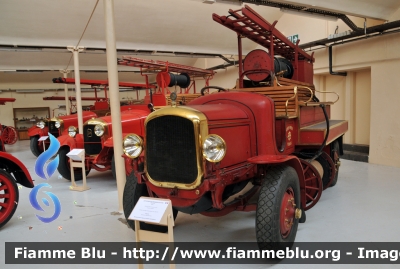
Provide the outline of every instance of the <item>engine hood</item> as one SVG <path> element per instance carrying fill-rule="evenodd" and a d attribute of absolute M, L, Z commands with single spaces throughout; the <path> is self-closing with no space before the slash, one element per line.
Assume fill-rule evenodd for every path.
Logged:
<path fill-rule="evenodd" d="M 150 112 L 142 110 L 128 110 L 121 112 L 122 133 L 134 133 L 142 135 L 143 131 L 143 124 L 145 119 Z M 94 125 L 99 124 L 103 125 L 108 128 L 108 133 L 112 135 L 112 123 L 111 116 L 106 116 L 99 118 L 94 118 L 87 121 L 84 125 Z"/>

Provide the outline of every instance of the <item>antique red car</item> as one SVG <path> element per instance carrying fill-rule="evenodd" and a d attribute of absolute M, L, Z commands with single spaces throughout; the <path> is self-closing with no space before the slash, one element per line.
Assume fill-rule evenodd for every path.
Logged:
<path fill-rule="evenodd" d="M 9 127 L 3 128 L 0 123 L 0 197 L 0 228 L 6 224 L 12 217 L 18 205 L 19 197 L 19 193 L 17 183 L 29 188 L 33 188 L 34 186 L 32 179 L 25 165 L 15 157 L 10 154 L 6 153 L 4 145 L 14 143 L 16 142 L 16 133 L 12 135 L 15 139 L 9 140 L 10 135 L 5 135 L 5 132 L 15 132 L 6 129 Z M 14 102 L 15 98 L 0 98 L 0 104 L 4 104 L 6 102 Z"/>
<path fill-rule="evenodd" d="M 133 133 L 126 136 L 123 142 L 127 177 L 123 198 L 124 213 L 129 225 L 134 229 L 134 224 L 128 217 L 141 196 L 159 197 L 171 200 L 175 217 L 179 211 L 190 214 L 200 214 L 212 217 L 219 217 L 234 211 L 255 211 L 255 227 L 258 246 L 263 250 L 278 250 L 293 245 L 299 222 L 305 222 L 305 211 L 313 207 L 319 200 L 323 190 L 336 184 L 340 165 L 339 156 L 342 152 L 342 138 L 348 127 L 347 121 L 330 119 L 330 106 L 335 102 L 320 102 L 315 95 L 316 91 L 313 82 L 313 57 L 291 42 L 271 24 L 249 7 L 245 7 L 235 11 L 230 10 L 228 16 L 212 15 L 215 21 L 236 32 L 238 38 L 239 76 L 235 89 L 216 88 L 224 92 L 205 95 L 192 101 L 186 106 L 169 106 L 155 111 L 146 118 L 144 135 Z M 248 38 L 267 50 L 256 49 L 242 59 L 241 38 Z M 162 231 L 165 227 L 141 222 L 142 229 Z"/>
<path fill-rule="evenodd" d="M 28 131 L 28 134 L 30 138 L 30 147 L 31 151 L 37 158 L 44 150 L 43 146 L 46 147 L 49 145 L 49 140 L 41 141 L 40 138 L 44 136 L 48 136 L 49 132 L 56 137 L 57 137 L 64 133 L 68 135 L 68 130 L 69 126 L 78 126 L 78 120 L 76 112 L 76 101 L 75 97 L 71 96 L 67 98 L 70 101 L 71 113 L 70 115 L 65 115 L 53 116 L 52 118 L 39 121 L 36 125 L 31 127 Z M 91 80 L 83 79 L 79 81 L 82 84 L 89 85 L 93 88 L 95 96 L 93 97 L 82 97 L 81 99 L 85 101 L 94 101 L 94 104 L 89 106 L 85 106 L 82 115 L 84 122 L 92 118 L 100 117 L 110 113 L 110 109 L 107 94 L 108 81 L 104 80 Z M 124 82 L 120 82 L 119 85 L 121 87 L 137 89 L 142 89 L 147 86 L 141 84 L 137 84 Z M 54 78 L 52 83 L 69 84 L 75 84 L 75 79 L 71 78 Z M 52 96 L 48 97 L 44 97 L 43 100 L 65 100 L 65 97 L 61 96 Z M 97 95 L 97 88 L 103 88 L 104 92 L 104 98 Z"/>

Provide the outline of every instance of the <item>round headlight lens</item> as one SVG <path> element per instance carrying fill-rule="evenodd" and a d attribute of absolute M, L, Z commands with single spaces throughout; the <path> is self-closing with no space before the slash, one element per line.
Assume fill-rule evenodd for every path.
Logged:
<path fill-rule="evenodd" d="M 208 161 L 213 162 L 217 162 L 221 161 L 224 157 L 226 153 L 226 146 L 225 142 L 220 136 L 213 134 L 207 136 L 203 144 L 203 155 Z"/>
<path fill-rule="evenodd" d="M 40 128 L 41 129 L 43 129 L 45 126 L 45 122 L 44 121 L 40 121 L 38 122 L 37 122 L 36 126 Z"/>
<path fill-rule="evenodd" d="M 143 142 L 142 138 L 135 134 L 130 134 L 126 136 L 123 141 L 123 149 L 126 155 L 131 158 L 136 158 L 141 154 L 143 147 Z"/>
<path fill-rule="evenodd" d="M 56 122 L 55 120 L 55 126 L 56 128 L 60 128 L 61 124 L 61 122 L 57 120 Z"/>
<path fill-rule="evenodd" d="M 68 131 L 69 136 L 71 137 L 75 137 L 75 136 L 77 132 L 77 128 L 73 126 L 69 126 Z"/>
<path fill-rule="evenodd" d="M 96 136 L 102 136 L 104 134 L 104 130 L 105 130 L 103 125 L 99 124 L 97 124 L 96 126 L 95 124 L 94 131 Z"/>

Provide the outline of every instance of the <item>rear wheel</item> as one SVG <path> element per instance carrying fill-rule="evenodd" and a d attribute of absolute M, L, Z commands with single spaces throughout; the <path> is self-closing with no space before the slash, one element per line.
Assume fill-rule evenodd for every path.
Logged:
<path fill-rule="evenodd" d="M 6 224 L 11 218 L 15 212 L 18 202 L 19 198 L 19 194 L 17 185 L 13 177 L 9 173 L 5 171 L 0 169 L 0 228 Z"/>
<path fill-rule="evenodd" d="M 59 164 L 57 169 L 61 176 L 70 181 L 71 181 L 71 176 L 70 167 L 69 162 L 70 164 L 70 160 L 66 154 L 70 151 L 67 147 L 60 148 L 60 149 L 58 153 L 59 157 Z M 74 168 L 74 175 L 75 181 L 79 181 L 83 179 L 82 173 L 82 169 L 80 168 Z M 87 177 L 91 169 L 92 168 L 90 168 L 85 171 Z"/>
<path fill-rule="evenodd" d="M 336 185 L 338 179 L 340 163 L 340 150 L 339 143 L 337 140 L 333 142 L 331 146 L 331 157 L 335 165 L 336 170 L 331 185 L 330 183 L 330 187 L 332 187 Z"/>
<path fill-rule="evenodd" d="M 256 213 L 256 234 L 258 245 L 261 250 L 280 250 L 293 245 L 296 235 L 299 221 L 300 203 L 300 193 L 299 180 L 296 171 L 291 166 L 281 165 L 272 168 L 268 170 L 261 186 Z"/>
<path fill-rule="evenodd" d="M 43 151 L 43 146 L 40 146 L 38 141 L 39 137 L 40 136 L 34 136 L 30 138 L 30 147 L 31 151 L 34 155 L 34 156 L 38 157 Z"/>
<path fill-rule="evenodd" d="M 137 179 L 133 171 L 126 179 L 126 183 L 124 188 L 123 199 L 123 208 L 125 217 L 129 226 L 135 231 L 135 224 L 133 220 L 129 220 L 128 218 L 138 201 L 140 197 L 147 197 L 149 196 L 146 184 L 138 184 Z M 169 227 L 156 225 L 140 222 L 140 229 L 145 230 L 159 232 L 167 232 Z M 175 221 L 178 211 L 173 208 L 173 217 Z"/>

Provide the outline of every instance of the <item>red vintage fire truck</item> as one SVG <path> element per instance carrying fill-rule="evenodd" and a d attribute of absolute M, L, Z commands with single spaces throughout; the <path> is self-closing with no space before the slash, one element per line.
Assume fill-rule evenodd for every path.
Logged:
<path fill-rule="evenodd" d="M 186 106 L 177 107 L 173 105 L 153 112 L 146 118 L 144 135 L 132 133 L 126 136 L 123 142 L 127 177 L 123 198 L 124 213 L 130 226 L 134 229 L 134 224 L 128 217 L 141 196 L 171 199 L 175 218 L 178 211 L 190 214 L 198 213 L 212 217 L 219 217 L 234 211 L 256 211 L 256 236 L 260 249 L 278 250 L 294 243 L 299 222 L 305 222 L 305 211 L 313 207 L 319 200 L 323 190 L 336 184 L 340 165 L 339 156 L 342 152 L 342 138 L 348 127 L 347 121 L 330 119 L 330 107 L 335 102 L 320 102 L 315 95 L 316 91 L 313 82 L 313 57 L 291 42 L 271 24 L 249 7 L 245 7 L 238 10 L 229 10 L 229 16 L 213 15 L 213 20 L 235 32 L 238 38 L 239 76 L 235 88 L 228 90 L 214 86 L 223 92 L 205 95 L 192 101 Z M 265 50 L 258 49 L 251 52 L 243 59 L 241 40 L 247 38 L 262 46 Z M 142 229 L 162 231 L 164 227 L 141 222 Z"/>
<path fill-rule="evenodd" d="M 76 100 L 74 96 L 70 96 L 68 99 L 71 105 L 70 106 L 72 114 L 55 116 L 49 119 L 39 121 L 36 126 L 31 127 L 28 131 L 28 135 L 30 136 L 30 148 L 32 153 L 37 157 L 43 152 L 43 146 L 47 147 L 49 144 L 49 140 L 45 140 L 44 144 L 39 139 L 44 136 L 48 136 L 49 132 L 56 137 L 58 137 L 63 134 L 68 134 L 68 130 L 69 126 L 78 126 L 78 120 L 76 112 Z M 82 113 L 83 121 L 84 122 L 92 118 L 103 116 L 110 112 L 109 104 L 107 94 L 108 81 L 104 80 L 91 80 L 83 79 L 79 82 L 82 84 L 89 85 L 93 88 L 95 95 L 94 97 L 82 97 L 81 99 L 85 101 L 94 101 L 94 105 L 85 106 Z M 136 84 L 124 82 L 119 82 L 120 87 L 137 89 L 140 90 L 148 85 Z M 75 85 L 75 79 L 71 78 L 54 78 L 52 83 L 71 84 Z M 65 97 L 61 96 L 52 96 L 48 97 L 44 97 L 43 100 L 65 100 Z M 102 88 L 104 89 L 104 97 L 97 96 L 97 89 Z M 124 101 L 121 105 L 125 103 Z"/>
<path fill-rule="evenodd" d="M 154 89 L 153 91 L 146 90 L 146 95 L 140 104 L 135 104 L 121 107 L 121 120 L 123 136 L 129 133 L 136 133 L 143 136 L 144 124 L 145 119 L 151 111 L 167 105 L 171 102 L 168 95 L 169 87 L 178 86 L 180 93 L 176 94 L 177 98 L 176 102 L 181 106 L 200 96 L 200 93 L 188 94 L 188 88 L 195 87 L 195 78 L 201 77 L 207 81 L 212 78 L 215 71 L 207 70 L 161 61 L 155 61 L 129 57 L 124 57 L 117 62 L 121 65 L 126 65 L 140 68 L 142 73 L 146 78 L 146 89 Z M 115 179 L 114 154 L 111 115 L 87 120 L 84 124 L 82 136 L 75 131 L 73 126 L 69 134 L 58 137 L 61 145 L 59 152 L 59 156 L 60 160 L 58 168 L 59 173 L 69 181 L 71 177 L 70 172 L 69 160 L 65 155 L 71 150 L 75 148 L 84 148 L 86 156 L 86 173 L 88 174 L 92 168 L 98 171 L 104 171 L 111 170 Z M 157 73 L 157 81 L 158 87 L 148 83 L 148 73 Z M 82 169 L 76 169 L 74 175 L 76 181 L 82 179 Z"/>
<path fill-rule="evenodd" d="M 29 188 L 33 188 L 34 186 L 32 179 L 27 169 L 23 163 L 13 156 L 5 152 L 4 144 L 11 144 L 16 142 L 16 132 L 14 133 L 15 129 L 7 129 L 11 127 L 3 128 L 0 123 L 0 140 L 1 144 L 0 149 L 0 228 L 6 224 L 12 217 L 18 205 L 19 197 L 19 193 L 17 183 Z M 6 102 L 14 102 L 15 98 L 0 98 L 0 105 L 2 105 Z"/>

